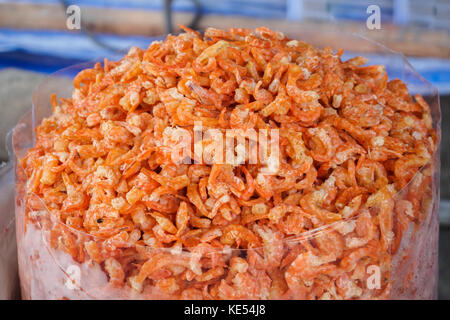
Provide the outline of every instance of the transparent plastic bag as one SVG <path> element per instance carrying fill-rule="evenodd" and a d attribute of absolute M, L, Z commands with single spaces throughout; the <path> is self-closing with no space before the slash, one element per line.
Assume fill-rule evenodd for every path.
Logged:
<path fill-rule="evenodd" d="M 235 287 L 225 283 L 221 288 L 221 298 L 292 299 L 305 299 L 314 298 L 308 290 L 308 284 L 316 281 L 329 290 L 317 298 L 372 299 L 437 299 L 437 261 L 439 182 L 439 148 L 431 159 L 403 189 L 387 201 L 370 208 L 389 224 L 392 231 L 390 244 L 376 247 L 362 237 L 356 237 L 354 229 L 362 225 L 370 229 L 370 222 L 367 216 L 368 208 L 362 207 L 354 218 L 334 223 L 276 243 L 265 243 L 264 247 L 251 249 L 208 250 L 195 252 L 144 248 L 94 237 L 71 228 L 57 220 L 45 207 L 37 196 L 30 195 L 26 197 L 27 178 L 21 166 L 16 163 L 16 211 L 18 251 L 22 296 L 27 299 L 193 299 L 203 296 L 199 289 L 200 285 L 221 271 L 212 267 L 208 270 L 199 270 L 198 263 L 202 258 L 213 266 L 215 261 L 224 262 L 228 271 L 241 275 L 238 280 L 247 284 Z M 95 261 L 87 251 L 87 246 L 100 252 L 104 250 L 145 251 L 148 259 L 144 266 L 149 275 L 154 275 L 171 263 L 179 267 L 192 270 L 192 277 L 181 294 L 177 290 L 170 291 L 176 284 L 155 280 L 153 285 L 141 286 L 134 276 L 123 287 L 115 287 L 109 281 L 103 266 Z M 421 93 L 432 109 L 433 127 L 440 138 L 440 114 L 437 90 L 416 73 L 403 56 L 365 39 L 351 35 L 333 34 L 332 40 L 345 50 L 347 45 L 352 48 L 359 47 L 361 52 L 374 54 L 374 58 L 383 60 L 390 78 L 397 77 L 408 85 L 411 94 Z M 52 92 L 63 97 L 71 96 L 72 87 L 66 83 L 78 71 L 90 65 L 83 65 L 59 71 L 37 89 L 33 99 L 33 110 L 25 115 L 14 130 L 13 141 L 16 160 L 22 158 L 33 142 L 34 127 L 50 112 L 49 97 Z M 238 263 L 240 255 L 255 263 L 266 263 L 269 276 L 266 272 L 250 275 L 246 271 L 247 266 Z M 285 252 L 281 266 L 270 268 L 270 257 L 278 252 Z M 322 252 L 310 251 L 304 252 L 300 248 L 308 247 L 312 241 L 316 244 L 323 243 L 326 249 Z M 315 44 L 314 34 L 302 33 L 291 36 Z M 257 260 L 268 252 L 270 256 L 262 262 Z M 288 295 L 284 294 L 286 283 L 290 289 Z"/>
<path fill-rule="evenodd" d="M 0 204 L 1 208 L 0 215 L 0 281 L 1 285 L 0 288 L 0 300 L 7 300 L 17 298 L 18 289 L 17 262 L 17 250 L 16 246 L 14 221 L 15 217 L 14 194 L 14 173 L 12 169 L 12 163 L 6 163 L 0 167 Z"/>

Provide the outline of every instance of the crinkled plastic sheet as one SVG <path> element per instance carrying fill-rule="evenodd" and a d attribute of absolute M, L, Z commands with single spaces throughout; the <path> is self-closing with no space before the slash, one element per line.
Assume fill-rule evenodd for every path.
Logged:
<path fill-rule="evenodd" d="M 38 209 L 28 213 L 37 222 L 31 223 L 25 219 L 25 214 L 29 209 L 26 205 L 25 188 L 27 179 L 21 167 L 16 163 L 16 186 L 17 190 L 16 209 L 18 250 L 22 296 L 27 299 L 165 299 L 178 298 L 160 292 L 156 287 L 146 286 L 143 292 L 139 292 L 126 285 L 122 288 L 113 288 L 101 266 L 89 259 L 82 244 L 88 241 L 94 241 L 100 249 L 108 245 L 104 240 L 76 231 L 56 220 L 43 205 Z M 378 257 L 375 266 L 380 272 L 381 288 L 364 284 L 359 296 L 363 299 L 437 299 L 438 267 L 438 250 L 439 162 L 439 148 L 431 160 L 415 176 L 406 187 L 393 197 L 394 208 L 385 214 L 396 215 L 402 210 L 401 201 L 414 201 L 419 205 L 413 222 L 408 222 L 404 231 L 393 236 L 393 253 L 377 251 Z M 411 94 L 421 93 L 432 108 L 433 126 L 440 138 L 440 112 L 437 90 L 416 73 L 403 56 L 375 43 L 353 35 L 331 33 L 329 39 L 333 49 L 346 48 L 346 44 L 359 42 L 362 54 L 373 53 L 383 56 L 388 63 L 386 68 L 391 80 L 393 74 L 408 84 Z M 49 97 L 53 92 L 62 97 L 70 97 L 72 89 L 67 83 L 76 72 L 90 65 L 83 65 L 63 70 L 53 75 L 38 87 L 33 98 L 33 110 L 23 117 L 14 131 L 13 141 L 16 160 L 22 158 L 33 143 L 34 128 L 50 111 Z M 345 230 L 352 227 L 364 210 L 362 207 L 360 215 L 350 220 L 339 222 L 302 234 L 295 238 L 285 240 L 284 245 L 294 253 L 297 245 L 313 239 L 317 240 L 333 241 L 333 233 L 340 232 L 346 241 Z M 192 259 L 192 252 L 174 252 L 168 249 L 149 249 L 149 255 L 159 259 Z M 290 38 L 303 40 L 322 47 L 325 43 L 316 43 L 313 32 L 295 32 Z M 219 256 L 229 262 L 231 255 L 251 255 L 250 250 L 236 250 L 216 252 Z M 293 283 L 298 280 L 289 271 L 298 267 L 292 263 L 279 272 Z M 72 242 L 79 248 L 76 252 L 61 248 L 61 238 L 63 243 Z M 300 294 L 286 298 L 301 299 L 306 297 Z M 349 252 L 350 248 L 345 248 L 343 255 Z M 36 203 L 40 199 L 31 199 Z"/>
<path fill-rule="evenodd" d="M 5 163 L 0 166 L 0 244 L 0 300 L 16 299 L 18 292 L 17 256 L 16 237 L 14 221 L 14 173 L 12 163 Z"/>

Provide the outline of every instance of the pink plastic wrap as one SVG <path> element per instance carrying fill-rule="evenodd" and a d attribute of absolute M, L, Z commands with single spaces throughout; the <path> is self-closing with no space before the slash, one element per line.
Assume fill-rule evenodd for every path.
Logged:
<path fill-rule="evenodd" d="M 202 297 L 198 289 L 215 270 L 198 270 L 198 262 L 202 259 L 225 262 L 227 272 L 242 273 L 241 281 L 247 281 L 244 293 L 241 286 L 226 286 L 221 289 L 227 293 L 226 298 L 287 299 L 309 299 L 313 298 L 332 299 L 437 299 L 438 264 L 439 148 L 431 159 L 403 189 L 388 200 L 371 207 L 361 207 L 357 215 L 351 219 L 334 223 L 279 242 L 264 243 L 263 247 L 245 250 L 235 249 L 192 252 L 172 249 L 150 249 L 94 237 L 73 229 L 57 220 L 45 207 L 37 196 L 26 195 L 27 178 L 21 166 L 16 164 L 16 217 L 18 253 L 22 298 L 29 299 L 193 299 Z M 132 256 L 133 252 L 146 250 L 148 259 L 146 265 L 152 272 L 166 267 L 165 261 L 177 261 L 172 273 L 190 269 L 195 277 L 185 285 L 183 293 L 171 288 L 172 283 L 157 281 L 143 287 L 135 277 L 129 277 L 127 283 L 120 288 L 110 283 L 104 264 L 96 262 L 87 252 L 86 246 L 94 247 L 99 251 L 115 250 L 121 254 Z M 392 79 L 392 74 L 405 82 L 412 93 L 421 93 L 432 109 L 433 127 L 440 138 L 440 113 L 437 91 L 418 74 L 402 56 L 378 45 L 355 36 L 334 35 L 341 39 L 338 47 L 346 48 L 345 43 L 361 43 L 361 51 L 375 53 L 385 61 L 388 74 Z M 67 83 L 74 71 L 88 66 L 79 66 L 55 74 L 37 89 L 33 98 L 33 110 L 24 116 L 14 130 L 13 143 L 16 159 L 22 158 L 33 143 L 34 126 L 50 113 L 49 96 L 54 92 L 59 96 L 69 96 L 72 89 Z M 355 229 L 363 225 L 370 228 L 369 211 L 378 215 L 381 222 L 391 233 L 389 242 L 376 247 L 369 240 L 355 235 Z M 248 261 L 264 256 L 265 261 L 275 257 L 278 252 L 285 252 L 282 265 L 248 275 L 246 268 L 236 257 L 246 257 Z M 318 283 L 325 288 L 319 297 L 306 290 L 292 290 L 286 295 L 286 283 L 291 288 L 301 286 L 308 288 L 308 283 Z M 302 249 L 312 244 L 327 244 L 331 247 L 319 253 Z M 305 39 L 305 34 L 295 37 Z M 314 37 L 307 39 L 314 44 Z"/>

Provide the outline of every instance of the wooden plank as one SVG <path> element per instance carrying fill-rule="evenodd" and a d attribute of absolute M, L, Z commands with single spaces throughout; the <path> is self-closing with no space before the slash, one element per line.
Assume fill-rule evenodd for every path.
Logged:
<path fill-rule="evenodd" d="M 417 27 L 405 27 L 383 24 L 381 30 L 367 30 L 364 22 L 344 21 L 329 23 L 314 21 L 293 21 L 269 19 L 258 19 L 249 17 L 206 15 L 201 18 L 199 26 L 202 30 L 207 27 L 225 28 L 232 27 L 243 27 L 254 28 L 260 26 L 266 26 L 275 30 L 281 31 L 292 37 L 299 37 L 306 34 L 313 34 L 317 43 L 327 44 L 332 46 L 339 45 L 333 37 L 333 32 L 361 34 L 383 44 L 392 49 L 411 56 L 424 56 L 446 58 L 450 58 L 450 36 L 448 32 Z M 153 36 L 165 34 L 163 16 L 161 12 L 155 11 L 90 7 L 81 7 L 81 16 L 83 23 L 95 32 L 110 33 L 122 35 L 140 35 Z M 65 13 L 61 6 L 52 4 L 0 3 L 0 27 L 27 29 L 43 29 L 66 30 Z M 186 13 L 176 12 L 173 19 L 175 23 L 188 24 L 193 15 Z"/>

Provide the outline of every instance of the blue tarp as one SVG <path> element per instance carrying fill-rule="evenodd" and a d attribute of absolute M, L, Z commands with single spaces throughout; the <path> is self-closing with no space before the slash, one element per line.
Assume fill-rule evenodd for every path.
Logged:
<path fill-rule="evenodd" d="M 235 15 L 239 15 L 250 16 L 260 18 L 273 18 L 284 19 L 286 16 L 286 4 L 287 0 L 220 0 L 216 1 L 206 0 L 199 0 L 204 14 Z M 163 0 L 74 0 L 70 1 L 65 1 L 69 4 L 75 4 L 84 7 L 88 6 L 93 7 L 102 7 L 123 8 L 134 9 L 157 10 L 159 11 L 163 9 Z M 171 7 L 174 11 L 195 12 L 195 7 L 192 1 L 188 0 L 174 0 Z M 0 0 L 0 2 L 17 2 L 41 4 L 60 4 L 59 0 L 18 0 L 10 1 Z"/>

